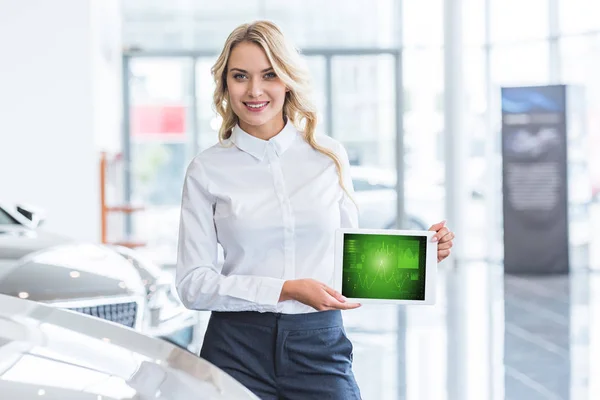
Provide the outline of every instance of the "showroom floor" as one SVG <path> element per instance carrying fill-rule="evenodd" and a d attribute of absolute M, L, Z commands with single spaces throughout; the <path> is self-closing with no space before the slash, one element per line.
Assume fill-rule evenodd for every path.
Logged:
<path fill-rule="evenodd" d="M 438 305 L 430 307 L 367 307 L 345 314 L 348 332 L 355 345 L 355 373 L 365 399 L 450 400 L 506 399 L 511 400 L 563 399 L 600 399 L 600 379 L 590 379 L 600 376 L 600 273 L 572 273 L 571 276 L 533 277 L 503 276 L 501 267 L 482 264 L 471 264 L 458 271 L 449 271 L 443 274 Z"/>

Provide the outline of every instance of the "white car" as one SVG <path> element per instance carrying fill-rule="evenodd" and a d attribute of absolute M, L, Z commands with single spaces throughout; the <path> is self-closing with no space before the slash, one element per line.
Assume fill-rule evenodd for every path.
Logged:
<path fill-rule="evenodd" d="M 38 212 L 25 208 L 0 204 L 0 293 L 33 300 L 76 311 L 122 324 L 154 337 L 159 337 L 193 351 L 197 351 L 201 338 L 197 313 L 187 309 L 181 302 L 176 292 L 173 275 L 161 270 L 158 266 L 135 251 L 121 247 L 79 242 L 75 239 L 54 234 L 38 228 L 43 219 Z"/>
<path fill-rule="evenodd" d="M 224 372 L 210 363 L 169 343 L 100 319 L 34 302 L 8 296 L 0 295 L 0 398 L 26 400 L 107 400 L 111 399 L 168 400 L 259 400 L 248 389 Z"/>

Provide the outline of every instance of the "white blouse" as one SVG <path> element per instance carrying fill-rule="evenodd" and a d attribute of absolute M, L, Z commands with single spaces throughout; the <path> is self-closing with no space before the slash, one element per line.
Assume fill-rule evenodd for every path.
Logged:
<path fill-rule="evenodd" d="M 251 136 L 236 125 L 230 139 L 209 148 L 195 157 L 188 167 L 184 183 L 180 221 L 176 278 L 178 292 L 184 304 L 190 309 L 221 311 L 248 311 L 294 313 L 315 312 L 313 308 L 293 300 L 278 302 L 285 279 L 313 278 L 332 287 L 334 280 L 334 250 L 335 232 L 338 227 L 358 227 L 358 213 L 355 204 L 339 185 L 335 164 L 329 157 L 312 149 L 292 123 L 288 122 L 281 132 L 268 141 Z M 339 142 L 327 136 L 318 136 L 317 143 L 335 152 L 341 162 L 345 187 L 352 195 L 353 189 L 347 153 Z M 218 243 L 222 246 L 224 258 L 222 267 L 218 262 Z"/>

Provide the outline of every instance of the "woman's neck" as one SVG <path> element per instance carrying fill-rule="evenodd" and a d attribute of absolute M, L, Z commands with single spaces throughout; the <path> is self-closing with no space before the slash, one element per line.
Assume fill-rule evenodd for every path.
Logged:
<path fill-rule="evenodd" d="M 282 131 L 286 123 L 285 119 L 282 117 L 280 118 L 276 118 L 262 125 L 258 126 L 249 125 L 242 121 L 239 121 L 239 125 L 242 130 L 251 135 L 260 139 L 265 140 L 269 140 L 273 137 Z"/>

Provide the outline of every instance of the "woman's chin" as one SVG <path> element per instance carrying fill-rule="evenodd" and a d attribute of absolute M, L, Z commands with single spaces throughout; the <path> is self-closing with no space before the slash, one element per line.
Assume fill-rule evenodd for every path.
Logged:
<path fill-rule="evenodd" d="M 259 127 L 269 123 L 273 118 L 270 118 L 265 115 L 245 115 L 242 119 L 245 124 L 249 126 L 255 127 Z"/>

